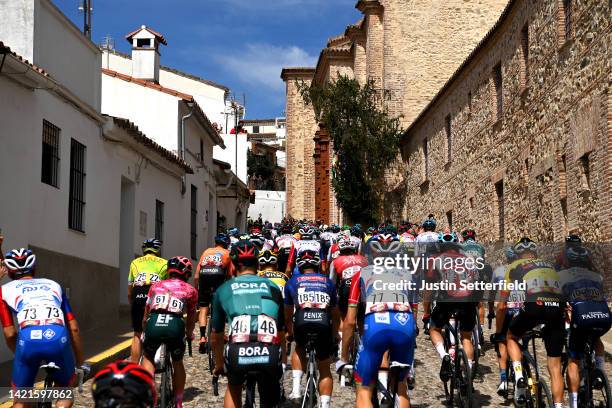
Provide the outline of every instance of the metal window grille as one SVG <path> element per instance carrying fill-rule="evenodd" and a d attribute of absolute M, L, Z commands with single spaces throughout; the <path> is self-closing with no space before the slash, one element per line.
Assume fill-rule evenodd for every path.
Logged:
<path fill-rule="evenodd" d="M 164 204 L 162 201 L 156 200 L 155 215 L 155 238 L 163 242 L 164 222 Z"/>
<path fill-rule="evenodd" d="M 447 143 L 447 162 L 451 162 L 452 154 L 452 140 L 451 127 L 452 123 L 451 120 L 451 116 L 450 114 L 446 116 L 445 121 L 445 128 Z"/>
<path fill-rule="evenodd" d="M 197 256 L 197 218 L 198 214 L 197 207 L 197 187 L 191 184 L 191 210 L 190 233 L 190 238 L 191 258 L 196 260 Z"/>
<path fill-rule="evenodd" d="M 424 172 L 425 179 L 428 179 L 429 173 L 429 165 L 428 146 L 428 142 L 426 138 L 423 142 L 423 146 Z"/>
<path fill-rule="evenodd" d="M 503 107 L 503 84 L 502 71 L 501 64 L 498 64 L 493 71 L 493 76 L 495 95 L 496 111 L 495 109 L 496 117 L 496 121 L 502 119 Z"/>
<path fill-rule="evenodd" d="M 524 88 L 527 84 L 529 73 L 529 64 L 528 66 L 529 58 L 529 32 L 528 25 L 526 25 L 521 32 L 521 43 L 523 64 L 522 65 L 522 84 Z"/>
<path fill-rule="evenodd" d="M 497 200 L 498 218 L 498 225 L 499 239 L 503 239 L 505 235 L 504 212 L 504 205 L 505 207 L 504 199 L 504 195 L 503 180 L 498 181 L 500 182 L 495 183 L 495 188 Z"/>
<path fill-rule="evenodd" d="M 566 41 L 571 39 L 573 34 L 573 9 L 572 0 L 563 0 L 564 16 L 564 32 Z"/>
<path fill-rule="evenodd" d="M 83 232 L 84 228 L 85 191 L 85 184 L 86 174 L 85 170 L 86 146 L 71 138 L 70 174 L 69 203 L 69 228 Z"/>
<path fill-rule="evenodd" d="M 41 177 L 42 182 L 55 187 L 59 187 L 59 173 L 60 151 L 59 152 L 60 135 L 61 129 L 46 120 L 43 120 L 42 141 L 42 154 Z"/>

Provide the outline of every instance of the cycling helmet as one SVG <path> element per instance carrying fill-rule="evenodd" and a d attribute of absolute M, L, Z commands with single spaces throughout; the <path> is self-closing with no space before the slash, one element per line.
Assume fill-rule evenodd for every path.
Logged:
<path fill-rule="evenodd" d="M 440 232 L 438 236 L 438 242 L 441 243 L 458 243 L 458 238 L 456 233 L 454 232 Z"/>
<path fill-rule="evenodd" d="M 357 251 L 358 247 L 357 243 L 349 238 L 343 236 L 339 239 L 338 244 L 338 249 L 342 252 L 346 252 L 353 253 Z"/>
<path fill-rule="evenodd" d="M 270 265 L 277 264 L 278 260 L 278 254 L 270 250 L 265 250 L 258 255 L 258 263 L 261 265 Z"/>
<path fill-rule="evenodd" d="M 307 227 L 300 228 L 299 232 L 302 240 L 307 240 L 314 239 L 316 234 L 316 228 L 312 226 L 305 226 Z"/>
<path fill-rule="evenodd" d="M 24 275 L 34 274 L 36 265 L 36 256 L 30 249 L 22 248 L 20 249 L 13 249 L 5 255 L 4 264 L 7 268 L 10 279 L 16 279 Z"/>
<path fill-rule="evenodd" d="M 169 276 L 175 275 L 184 281 L 186 281 L 191 277 L 192 273 L 192 262 L 188 258 L 181 256 L 177 256 L 179 257 L 174 257 L 168 260 L 167 267 L 167 272 Z"/>
<path fill-rule="evenodd" d="M 397 236 L 390 234 L 382 233 L 368 240 L 369 252 L 373 258 L 377 257 L 386 256 L 396 253 L 401 247 L 401 243 Z"/>
<path fill-rule="evenodd" d="M 292 228 L 290 224 L 283 224 L 281 227 L 281 233 L 284 234 L 291 234 L 292 232 Z"/>
<path fill-rule="evenodd" d="M 340 232 L 341 229 L 339 225 L 335 224 L 332 224 L 331 226 L 331 230 L 333 233 L 337 233 Z"/>
<path fill-rule="evenodd" d="M 258 250 L 261 250 L 265 242 L 265 240 L 264 236 L 260 233 L 252 233 L 249 237 L 249 241 L 250 241 L 256 246 Z"/>
<path fill-rule="evenodd" d="M 565 250 L 565 256 L 570 267 L 588 267 L 591 263 L 591 257 L 589 252 L 586 248 L 581 245 L 570 245 Z"/>
<path fill-rule="evenodd" d="M 435 231 L 437 224 L 433 215 L 434 214 L 429 214 L 428 219 L 425 220 L 422 224 L 423 229 L 426 231 Z"/>
<path fill-rule="evenodd" d="M 515 244 L 513 248 L 514 252 L 518 255 L 520 255 L 526 252 L 531 252 L 536 253 L 537 251 L 537 245 L 534 241 L 527 237 L 523 237 Z"/>
<path fill-rule="evenodd" d="M 464 241 L 471 240 L 476 240 L 476 233 L 474 229 L 467 229 L 463 231 L 462 232 L 461 234 Z"/>
<path fill-rule="evenodd" d="M 242 240 L 233 244 L 230 253 L 231 261 L 236 265 L 242 264 L 246 266 L 255 266 L 257 263 L 257 258 L 259 254 L 259 250 L 254 243 L 249 240 Z"/>
<path fill-rule="evenodd" d="M 216 235 L 214 239 L 216 245 L 219 245 L 226 249 L 230 246 L 231 241 L 228 235 L 221 233 L 217 235 Z"/>
<path fill-rule="evenodd" d="M 92 394 L 97 408 L 106 408 L 126 406 L 141 407 L 154 407 L 156 404 L 156 398 L 155 383 L 153 375 L 138 365 L 128 361 L 119 361 L 109 364 L 100 370 L 94 378 L 92 386 Z"/>
<path fill-rule="evenodd" d="M 321 261 L 320 257 L 317 251 L 306 250 L 298 254 L 297 261 L 297 265 L 300 270 L 306 269 L 307 268 L 311 268 L 318 269 L 319 265 L 320 265 Z"/>
<path fill-rule="evenodd" d="M 237 228 L 233 227 L 235 228 L 230 228 L 228 231 L 228 235 L 233 237 L 237 237 L 239 236 L 239 232 L 238 228 Z"/>
<path fill-rule="evenodd" d="M 565 240 L 566 243 L 581 243 L 582 241 L 579 235 L 575 234 L 571 234 L 567 236 Z"/>
<path fill-rule="evenodd" d="M 517 258 L 517 256 L 515 252 L 514 251 L 513 247 L 507 247 L 505 250 L 505 255 L 508 263 L 510 263 L 516 260 Z"/>
<path fill-rule="evenodd" d="M 155 238 L 145 240 L 142 245 L 142 250 L 144 254 L 151 253 L 158 255 L 160 254 L 162 244 L 160 240 Z"/>
<path fill-rule="evenodd" d="M 361 237 L 362 236 L 362 232 L 361 228 L 359 224 L 357 224 L 350 229 L 350 234 L 353 236 L 357 237 Z"/>

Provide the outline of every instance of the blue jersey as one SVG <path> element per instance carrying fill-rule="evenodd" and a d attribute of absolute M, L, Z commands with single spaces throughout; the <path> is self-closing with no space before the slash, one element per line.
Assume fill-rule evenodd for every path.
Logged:
<path fill-rule="evenodd" d="M 285 305 L 294 306 L 299 309 L 311 308 L 326 309 L 337 305 L 337 297 L 336 288 L 333 282 L 327 276 L 317 273 L 305 273 L 307 274 L 293 275 L 285 286 Z"/>

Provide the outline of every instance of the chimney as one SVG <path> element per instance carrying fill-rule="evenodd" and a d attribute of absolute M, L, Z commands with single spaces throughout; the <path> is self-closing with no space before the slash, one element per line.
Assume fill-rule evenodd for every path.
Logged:
<path fill-rule="evenodd" d="M 160 59 L 159 44 L 167 45 L 165 38 L 157 32 L 143 25 L 140 28 L 130 33 L 125 37 L 132 46 L 132 77 L 159 83 L 159 73 Z"/>

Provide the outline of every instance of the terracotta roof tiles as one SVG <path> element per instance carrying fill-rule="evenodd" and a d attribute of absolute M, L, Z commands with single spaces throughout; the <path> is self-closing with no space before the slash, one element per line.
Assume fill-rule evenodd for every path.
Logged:
<path fill-rule="evenodd" d="M 1 41 L 0 42 L 0 54 L 6 54 L 4 55 L 10 54 L 18 60 L 31 68 L 40 74 L 48 77 L 50 76 L 45 70 L 30 62 L 10 49 L 10 48 Z"/>

